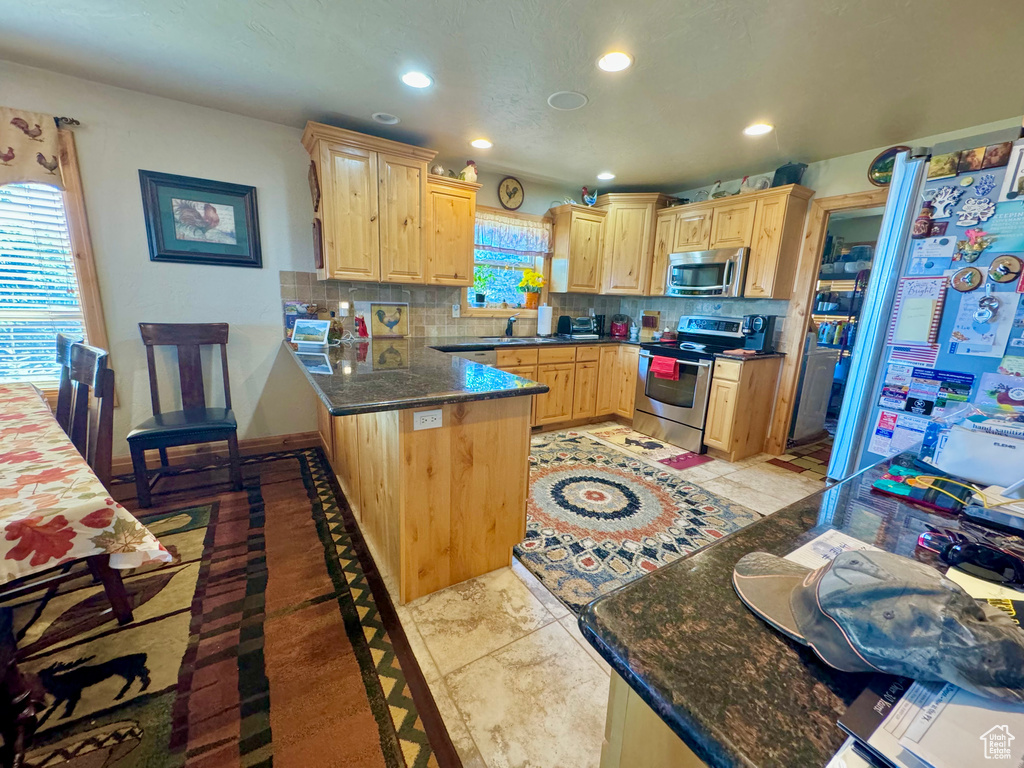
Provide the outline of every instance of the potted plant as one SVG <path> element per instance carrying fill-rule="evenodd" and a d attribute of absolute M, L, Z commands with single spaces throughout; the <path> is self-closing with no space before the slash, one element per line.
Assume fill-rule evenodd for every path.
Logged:
<path fill-rule="evenodd" d="M 474 266 L 474 277 L 473 284 L 475 295 L 476 303 L 482 306 L 485 302 L 487 289 L 493 278 L 492 273 L 485 266 Z"/>
<path fill-rule="evenodd" d="M 525 307 L 528 309 L 537 309 L 539 304 L 540 294 L 545 282 L 542 272 L 531 269 L 526 269 L 518 286 L 519 289 L 524 292 L 526 299 Z"/>

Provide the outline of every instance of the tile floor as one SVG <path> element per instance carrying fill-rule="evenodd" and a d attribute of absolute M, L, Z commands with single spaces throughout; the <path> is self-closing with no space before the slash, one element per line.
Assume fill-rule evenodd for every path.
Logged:
<path fill-rule="evenodd" d="M 575 617 L 517 560 L 510 566 L 400 606 L 395 602 L 399 617 L 465 768 L 598 768 L 603 738 L 611 669 L 580 634 Z M 717 460 L 679 473 L 709 490 L 766 515 L 822 488 L 825 483 L 767 463 L 770 456 L 762 455 L 734 464 Z M 577 431 L 586 431 L 607 425 L 592 425 Z"/>
<path fill-rule="evenodd" d="M 833 447 L 833 440 L 831 436 L 823 440 L 810 444 L 792 447 L 782 456 L 769 458 L 768 463 L 773 466 L 779 467 L 813 479 L 823 479 L 826 474 Z"/>

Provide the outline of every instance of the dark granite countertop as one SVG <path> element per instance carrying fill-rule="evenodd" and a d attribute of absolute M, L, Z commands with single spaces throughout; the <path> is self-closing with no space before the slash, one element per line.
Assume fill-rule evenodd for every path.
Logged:
<path fill-rule="evenodd" d="M 597 339 L 571 339 L 553 336 L 549 337 L 513 337 L 508 338 L 502 337 L 447 337 L 425 340 L 427 344 L 436 349 L 447 352 L 458 351 L 472 351 L 498 349 L 513 347 L 529 347 L 534 346 L 543 347 L 552 346 L 608 344 L 625 344 L 639 347 L 640 342 L 631 342 L 626 339 L 604 336 Z M 502 341 L 488 341 L 488 339 L 498 339 Z"/>
<path fill-rule="evenodd" d="M 773 353 L 753 355 L 747 355 L 731 354 L 728 352 L 724 352 L 715 354 L 715 358 L 720 358 L 743 361 L 748 360 L 760 360 L 781 358 L 785 356 L 784 353 L 775 352 Z"/>
<path fill-rule="evenodd" d="M 332 415 L 336 416 L 439 405 L 447 403 L 542 394 L 549 390 L 545 385 L 434 349 L 437 341 L 420 338 L 365 340 L 328 348 L 325 353 L 297 353 L 297 346 L 287 341 L 283 343 Z"/>
<path fill-rule="evenodd" d="M 626 681 L 710 768 L 817 768 L 826 764 L 846 738 L 835 722 L 867 684 L 870 676 L 840 672 L 820 662 L 812 651 L 779 634 L 749 611 L 734 592 L 730 577 L 736 561 L 751 551 L 766 551 L 782 557 L 829 528 L 837 528 L 857 538 L 901 555 L 928 557 L 915 549 L 917 535 L 938 516 L 869 489 L 888 464 L 888 460 L 777 512 L 709 546 L 599 598 L 585 608 L 579 623 L 585 637 Z M 904 454 L 893 460 L 909 465 L 914 456 Z M 941 524 L 956 527 L 953 519 L 941 518 Z"/>

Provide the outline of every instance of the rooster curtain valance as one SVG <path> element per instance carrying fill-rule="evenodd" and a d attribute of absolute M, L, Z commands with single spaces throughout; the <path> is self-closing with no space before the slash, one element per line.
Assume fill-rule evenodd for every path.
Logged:
<path fill-rule="evenodd" d="M 64 189 L 59 161 L 58 130 L 53 116 L 0 106 L 0 185 L 12 183 L 42 183 Z"/>
<path fill-rule="evenodd" d="M 475 246 L 477 250 L 487 250 L 501 252 L 509 252 L 534 256 L 545 256 L 551 249 L 551 225 L 545 222 L 529 220 L 482 211 L 476 213 L 475 236 Z"/>

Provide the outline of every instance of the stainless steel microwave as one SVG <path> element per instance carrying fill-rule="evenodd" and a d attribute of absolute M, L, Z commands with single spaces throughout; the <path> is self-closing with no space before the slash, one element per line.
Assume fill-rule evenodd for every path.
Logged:
<path fill-rule="evenodd" d="M 742 248 L 676 253 L 669 254 L 669 261 L 665 293 L 669 296 L 703 296 L 738 297 L 742 296 L 748 252 L 748 248 Z"/>

